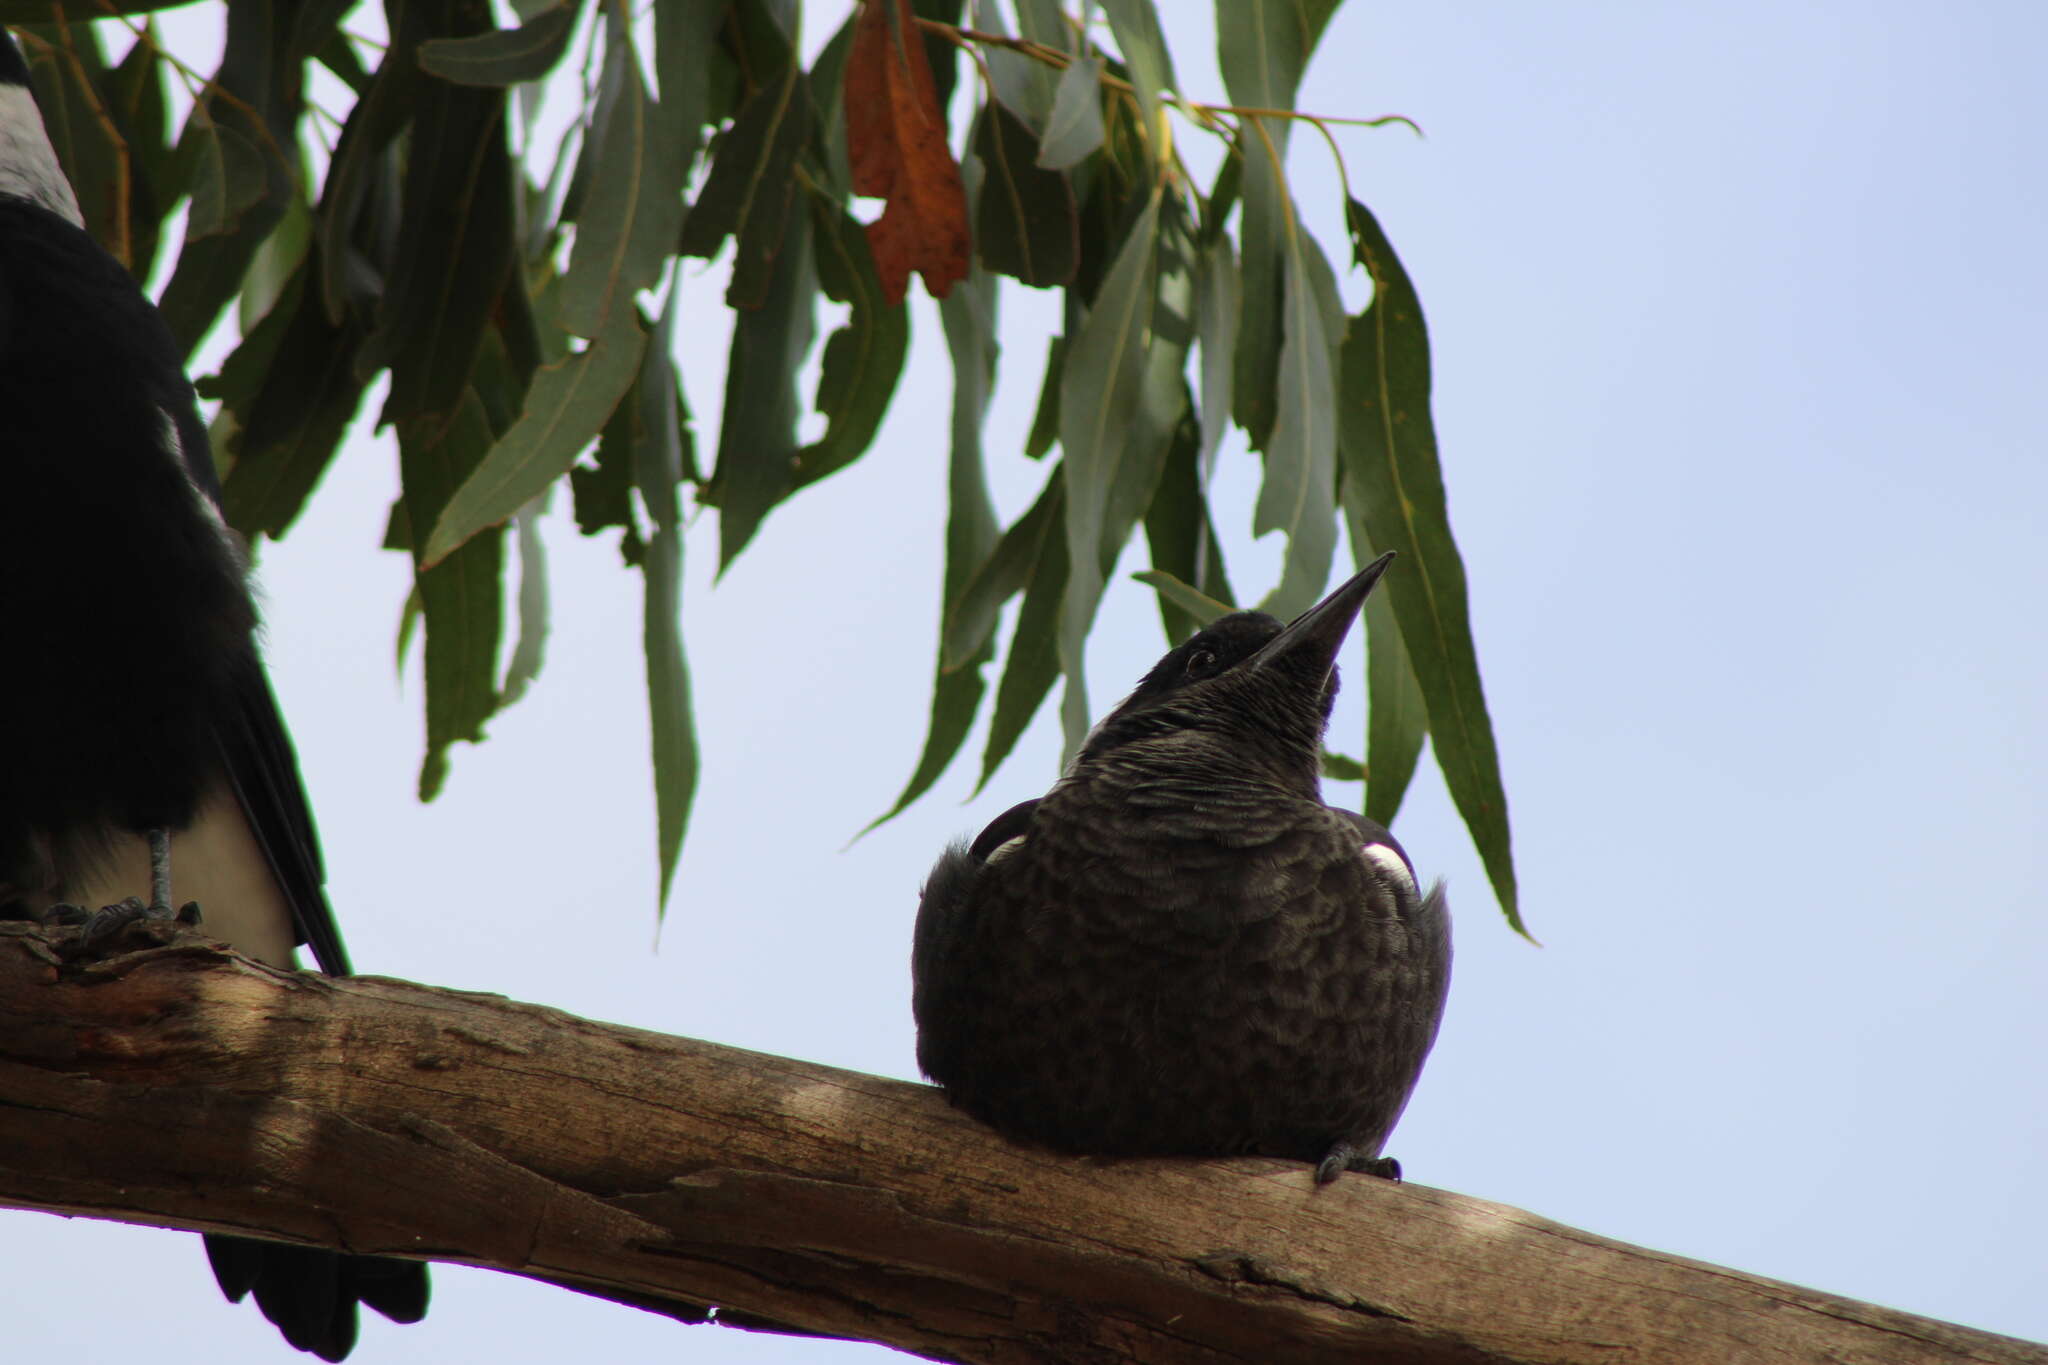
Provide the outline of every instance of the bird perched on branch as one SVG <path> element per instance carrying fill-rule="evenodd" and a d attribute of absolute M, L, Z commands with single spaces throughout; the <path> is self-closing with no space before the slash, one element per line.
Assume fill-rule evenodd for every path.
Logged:
<path fill-rule="evenodd" d="M 172 335 L 130 274 L 83 230 L 81 214 L 39 118 L 21 51 L 0 31 L 0 576 L 0 890 L 0 916 L 45 920 L 60 905 L 93 909 L 136 898 L 89 921 L 88 933 L 137 915 L 169 916 L 174 854 L 177 890 L 201 902 L 207 930 L 253 956 L 289 968 L 296 944 L 307 943 L 322 971 L 347 973 L 296 761 L 261 664 L 243 549 L 222 520 L 209 442 Z M 206 1244 L 221 1286 L 236 1301 L 249 1293 L 294 1346 L 338 1362 L 355 1342 L 358 1302 L 403 1322 L 422 1317 L 429 1289 L 423 1264 L 211 1235 Z"/>
<path fill-rule="evenodd" d="M 1254 1153 L 1313 1162 L 1319 1184 L 1348 1169 L 1399 1178 L 1399 1164 L 1380 1155 L 1437 1033 L 1450 969 L 1449 923 L 1441 884 L 1422 894 L 1407 855 L 1383 827 L 1319 799 L 1320 742 L 1336 695 L 1335 655 L 1391 555 L 1384 555 L 1288 626 L 1257 611 L 1226 615 L 1165 656 L 1087 739 L 1066 775 L 1047 795 L 1004 812 L 969 845 L 950 847 L 928 877 L 916 926 L 913 962 L 919 1064 L 955 1104 L 1007 1135 L 1075 1152 L 1116 1156 L 1215 1156 Z"/>

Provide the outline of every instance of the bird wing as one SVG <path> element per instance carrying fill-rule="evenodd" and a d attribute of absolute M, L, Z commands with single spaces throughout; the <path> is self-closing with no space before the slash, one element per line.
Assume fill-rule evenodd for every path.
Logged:
<path fill-rule="evenodd" d="M 1398 910 L 1417 948 L 1412 962 L 1420 977 L 1419 995 L 1435 1002 L 1435 1015 L 1440 1017 L 1443 998 L 1447 992 L 1452 958 L 1450 919 L 1443 883 L 1439 880 L 1423 894 L 1415 877 L 1412 862 L 1398 841 L 1383 825 L 1353 811 L 1331 808 L 1356 826 L 1363 838 L 1362 854 L 1383 874 L 1381 880 L 1398 884 Z M 1375 857 L 1375 849 L 1395 854 L 1406 874 L 1404 881 L 1385 861 Z"/>
<path fill-rule="evenodd" d="M 237 802 L 291 913 L 294 938 L 309 947 L 320 969 L 332 975 L 350 975 L 351 966 L 324 889 L 325 875 L 318 840 L 296 759 L 271 687 L 259 666 L 236 680 L 236 725 L 220 738 L 225 770 Z"/>
<path fill-rule="evenodd" d="M 1026 833 L 1042 798 L 1034 798 L 1015 805 L 996 817 L 975 839 L 968 849 L 969 855 L 977 862 L 985 862 L 994 851 L 1010 841 Z"/>
<path fill-rule="evenodd" d="M 233 677 L 234 719 L 218 738 L 223 768 L 236 803 L 291 918 L 290 941 L 308 945 L 321 971 L 347 976 L 352 970 L 324 889 L 325 873 L 314 824 L 292 745 L 272 689 L 259 660 Z M 162 367 L 160 373 L 145 377 L 157 391 L 165 419 L 175 435 L 175 453 L 186 475 L 246 558 L 240 538 L 225 527 L 223 490 L 212 458 L 210 437 L 198 413 L 194 393 L 166 329 L 160 346 L 150 348 Z"/>

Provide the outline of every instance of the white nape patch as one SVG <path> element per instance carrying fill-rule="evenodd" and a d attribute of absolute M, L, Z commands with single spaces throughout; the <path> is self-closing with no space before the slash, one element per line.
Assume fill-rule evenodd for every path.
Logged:
<path fill-rule="evenodd" d="M 1025 842 L 1025 835 L 1017 835 L 1007 840 L 992 850 L 984 861 L 984 865 L 992 865 L 1002 858 L 1012 855 L 1022 848 Z"/>
<path fill-rule="evenodd" d="M 31 92 L 26 87 L 0 83 L 0 192 L 25 198 L 62 217 L 75 226 L 83 227 L 82 213 L 50 143 Z"/>
<path fill-rule="evenodd" d="M 1363 855 L 1384 875 L 1398 885 L 1405 887 L 1410 896 L 1418 894 L 1417 884 L 1404 859 L 1392 848 L 1384 844 L 1368 843 L 1362 846 Z"/>

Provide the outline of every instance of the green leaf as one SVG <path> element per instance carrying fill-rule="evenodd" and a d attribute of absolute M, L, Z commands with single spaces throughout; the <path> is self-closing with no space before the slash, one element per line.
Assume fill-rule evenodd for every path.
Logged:
<path fill-rule="evenodd" d="M 1056 465 L 1040 494 L 1028 511 L 996 541 L 964 588 L 950 599 L 942 631 L 941 672 L 958 670 L 983 657 L 995 631 L 1003 606 L 1032 580 L 1054 526 L 1063 517 L 1063 479 Z"/>
<path fill-rule="evenodd" d="M 392 380 L 381 420 L 388 423 L 418 417 L 444 421 L 465 394 L 496 302 L 514 261 L 513 168 L 505 143 L 503 91 L 424 81 L 418 87 L 403 190 L 403 214 L 392 271 L 378 307 L 377 326 L 369 342 L 372 359 L 387 362 Z M 493 518 L 492 523 L 509 518 L 517 503 Z"/>
<path fill-rule="evenodd" d="M 184 190 L 176 176 L 167 133 L 167 105 L 163 74 L 165 64 L 156 51 L 154 26 L 146 26 L 107 81 L 108 104 L 115 126 L 126 145 L 129 165 L 128 266 L 137 279 L 150 278 L 161 239 L 163 218 Z"/>
<path fill-rule="evenodd" d="M 704 186 L 682 224 L 679 251 L 684 255 L 710 259 L 729 235 L 736 238 L 735 260 L 727 300 L 735 309 L 764 307 L 789 227 L 789 209 L 796 185 L 795 163 L 815 128 L 815 117 L 802 71 L 792 65 L 780 79 L 752 94 L 721 141 Z"/>
<path fill-rule="evenodd" d="M 1139 417 L 1158 274 L 1160 195 L 1155 191 L 1130 229 L 1070 346 L 1061 384 L 1060 429 L 1065 475 L 1065 524 L 1069 571 L 1065 604 L 1058 632 L 1058 658 L 1067 682 L 1062 718 L 1069 752 L 1077 748 L 1089 725 L 1085 678 L 1085 643 L 1105 582 L 1099 547 L 1113 531 L 1110 503 L 1124 461 L 1138 455 L 1133 428 Z"/>
<path fill-rule="evenodd" d="M 394 236 L 386 219 L 401 202 L 400 181 L 390 148 L 412 120 L 424 89 L 448 87 L 428 77 L 416 62 L 385 59 L 348 113 L 330 161 L 319 205 L 319 237 L 325 267 L 320 293 L 330 316 L 337 316 L 360 295 L 376 293 L 377 285 L 366 287 L 359 268 L 365 254 L 382 266 L 385 252 L 367 253 L 358 249 L 359 236 Z M 389 52 L 405 53 L 442 33 L 429 22 L 442 16 L 426 4 L 409 4 L 395 8 Z M 322 49 L 324 62 L 346 66 L 355 59 L 346 43 Z M 474 23 L 454 31 L 456 37 L 474 33 L 484 26 Z M 375 358 L 372 369 L 384 363 Z"/>
<path fill-rule="evenodd" d="M 632 457 L 637 426 L 635 393 L 630 389 L 625 400 L 618 404 L 597 442 L 594 463 L 576 463 L 567 471 L 573 498 L 573 514 L 579 532 L 588 537 L 612 528 L 625 528 L 631 537 L 638 536 L 630 502 L 633 482 Z"/>
<path fill-rule="evenodd" d="M 1324 778 L 1335 781 L 1362 782 L 1367 780 L 1367 766 L 1358 760 L 1324 748 L 1320 758 L 1321 773 Z"/>
<path fill-rule="evenodd" d="M 1032 459 L 1042 458 L 1051 448 L 1058 435 L 1059 399 L 1066 340 L 1065 335 L 1056 335 L 1050 340 L 1039 399 L 1023 452 Z"/>
<path fill-rule="evenodd" d="M 729 7 L 721 0 L 668 0 L 654 7 L 655 72 L 659 87 L 656 141 L 675 162 L 679 184 L 686 181 L 702 144 L 705 124 L 712 119 L 709 103 L 712 61 L 717 49 L 717 33 Z"/>
<path fill-rule="evenodd" d="M 514 264 L 494 306 L 489 310 L 495 325 L 486 329 L 471 376 L 471 384 L 482 402 L 494 436 L 500 438 L 513 426 L 522 412 L 534 373 L 542 362 L 526 293 L 523 268 Z M 566 352 L 566 337 L 560 339 Z"/>
<path fill-rule="evenodd" d="M 1177 92 L 1177 84 L 1170 56 L 1152 0 L 1103 0 L 1102 6 L 1123 57 L 1138 98 L 1147 135 L 1148 160 L 1157 160 L 1165 151 L 1159 140 L 1162 114 L 1161 92 Z"/>
<path fill-rule="evenodd" d="M 553 493 L 552 485 L 516 514 L 513 520 L 520 572 L 517 602 L 518 635 L 500 692 L 500 707 L 508 707 L 520 699 L 539 675 L 545 663 L 546 642 L 550 631 L 550 601 L 547 547 L 538 527 Z"/>
<path fill-rule="evenodd" d="M 317 293 L 323 265 L 313 243 L 279 301 L 223 365 L 218 393 L 241 427 L 229 450 L 234 460 L 224 482 L 224 516 L 243 535 L 281 537 L 293 523 L 334 456 L 360 404 L 365 386 L 354 365 L 367 329 L 353 312 L 338 323 L 330 322 Z"/>
<path fill-rule="evenodd" d="M 1065 470 L 1067 547 L 1070 569 L 1059 634 L 1059 659 L 1067 681 L 1061 716 L 1069 753 L 1078 746 L 1088 727 L 1084 645 L 1108 575 L 1138 519 L 1151 504 L 1173 435 L 1187 410 L 1184 359 L 1193 339 L 1190 243 L 1176 202 L 1162 212 L 1162 195 L 1155 190 L 1129 231 L 1067 353 L 1062 382 L 1060 425 Z"/>
<path fill-rule="evenodd" d="M 1390 827 L 1416 771 L 1428 727 L 1427 704 L 1410 661 L 1390 593 L 1374 591 L 1366 602 L 1367 689 L 1368 709 L 1366 748 L 1369 775 L 1364 814 Z M 1360 517 L 1353 513 L 1350 523 L 1355 563 L 1361 569 L 1377 555 Z"/>
<path fill-rule="evenodd" d="M 1105 132 L 1101 103 L 1102 60 L 1095 57 L 1075 57 L 1060 77 L 1046 131 L 1039 148 L 1038 164 L 1046 169 L 1065 170 L 1085 160 L 1104 144 Z"/>
<path fill-rule="evenodd" d="M 976 790 L 978 795 L 1010 753 L 1061 673 L 1059 634 L 1070 563 L 1064 517 L 1051 516 L 1036 560 L 1030 567 L 1028 583 L 1006 657 Z"/>
<path fill-rule="evenodd" d="M 824 347 L 815 408 L 829 423 L 823 437 L 798 453 L 794 486 L 806 486 L 851 464 L 869 447 L 881 424 L 903 369 L 909 338 L 908 310 L 902 302 L 886 302 L 864 227 L 846 211 L 815 198 L 812 213 L 815 229 L 817 278 L 829 298 L 850 305 L 845 325 L 833 332 Z"/>
<path fill-rule="evenodd" d="M 259 247 L 251 261 L 236 302 L 238 330 L 246 333 L 272 310 L 304 260 L 313 232 L 312 206 L 296 192 L 287 199 L 285 211 L 272 233 Z M 311 169 L 302 167 L 302 174 Z"/>
<path fill-rule="evenodd" d="M 1056 93 L 1057 73 L 1046 64 L 1020 52 L 987 45 L 979 51 L 996 99 L 1012 110 L 1034 130 L 1047 128 Z M 1025 0 L 1019 7 L 1019 21 L 1023 36 L 1060 50 L 1065 47 L 1065 26 L 1060 16 L 1057 0 Z M 973 0 L 973 27 L 984 33 L 1004 33 L 1001 9 L 990 0 Z"/>
<path fill-rule="evenodd" d="M 1199 438 L 1193 421 L 1183 421 L 1176 432 L 1145 523 L 1153 567 L 1205 594 L 1205 598 L 1227 604 L 1234 600 L 1207 507 L 1197 465 Z M 1183 641 L 1210 618 L 1190 612 L 1164 594 L 1160 600 L 1162 620 L 1169 642 Z"/>
<path fill-rule="evenodd" d="M 644 87 L 630 26 L 609 16 L 604 79 L 612 94 L 593 156 L 593 169 L 578 220 L 574 253 L 556 295 L 556 316 L 566 331 L 587 338 L 601 335 L 613 310 L 631 308 L 635 294 L 657 281 L 674 246 L 683 217 L 681 197 L 685 163 L 677 154 L 671 118 L 664 118 Z"/>
<path fill-rule="evenodd" d="M 297 72 L 306 55 L 295 46 L 302 27 L 281 22 L 270 3 L 228 5 L 222 63 L 187 126 L 202 120 L 238 139 L 221 150 L 223 187 L 215 197 L 220 203 L 234 205 L 231 228 L 198 235 L 188 221 L 187 238 L 158 300 L 159 311 L 182 353 L 188 356 L 239 290 L 251 258 L 276 225 L 296 187 L 293 181 L 297 126 L 304 109 Z M 261 176 L 251 175 L 242 144 L 258 152 Z M 257 201 L 242 203 L 251 185 L 260 183 Z M 191 217 L 204 219 L 196 197 Z"/>
<path fill-rule="evenodd" d="M 369 90 L 374 78 L 363 66 L 354 46 L 344 34 L 336 31 L 313 54 L 314 59 L 350 88 L 359 98 Z"/>
<path fill-rule="evenodd" d="M 1320 250 L 1304 231 L 1295 231 L 1285 259 L 1285 338 L 1278 364 L 1278 407 L 1253 524 L 1256 536 L 1282 529 L 1288 542 L 1281 583 L 1262 604 L 1262 609 L 1287 620 L 1314 605 L 1327 583 L 1336 543 L 1335 489 L 1336 441 L 1333 366 L 1336 337 L 1328 330 L 1326 300 L 1336 298 L 1334 279 Z"/>
<path fill-rule="evenodd" d="M 635 389 L 640 407 L 633 462 L 635 483 L 652 526 L 646 549 L 643 631 L 646 660 L 660 867 L 658 917 L 664 914 L 686 833 L 699 773 L 690 679 L 681 631 L 683 543 L 677 488 L 686 464 L 684 415 L 677 404 L 678 385 L 672 357 L 682 288 L 680 270 L 673 272 L 667 302 L 647 349 Z"/>
<path fill-rule="evenodd" d="M 952 762 L 972 726 L 986 688 L 982 670 L 994 653 L 985 636 L 959 661 L 946 658 L 944 631 L 978 566 L 989 558 L 997 537 L 997 523 L 986 480 L 983 429 L 994 383 L 996 354 L 996 293 L 994 277 L 979 269 L 970 269 L 969 276 L 938 304 L 955 373 L 948 479 L 949 503 L 943 593 L 941 656 L 934 677 L 931 715 L 926 740 L 915 770 L 889 810 L 865 827 L 863 834 L 896 816 L 930 787 Z"/>
<path fill-rule="evenodd" d="M 1242 126 L 1243 201 L 1241 227 L 1241 307 L 1233 381 L 1235 415 L 1255 450 L 1267 449 L 1278 410 L 1278 359 L 1284 344 L 1285 287 L 1282 278 L 1281 241 L 1294 229 L 1287 187 L 1274 161 L 1275 149 L 1260 141 L 1257 132 L 1261 120 L 1246 118 Z"/>
<path fill-rule="evenodd" d="M 1354 320 L 1343 349 L 1340 427 L 1346 505 L 1363 519 L 1371 549 L 1401 554 L 1383 582 L 1427 708 L 1429 733 L 1448 788 L 1470 831 L 1509 924 L 1526 935 L 1518 907 L 1505 794 L 1470 628 L 1464 567 L 1451 533 L 1429 405 L 1430 381 L 1427 331 L 1414 289 L 1376 220 L 1361 203 L 1349 201 L 1346 218 L 1357 258 L 1372 274 L 1375 296 L 1366 312 Z"/>
<path fill-rule="evenodd" d="M 1238 418 L 1250 435 L 1253 449 L 1265 450 L 1277 412 L 1277 359 L 1283 343 L 1282 254 L 1284 240 L 1295 232 L 1284 170 L 1291 120 L 1245 116 L 1237 152 L 1241 160 L 1243 215 L 1241 228 L 1244 312 L 1238 343 L 1235 386 Z M 1215 8 L 1219 64 L 1232 102 L 1244 107 L 1291 109 L 1309 57 L 1335 5 L 1335 0 L 1219 0 Z"/>
<path fill-rule="evenodd" d="M 1244 161 L 1241 142 L 1232 142 L 1228 146 L 1207 198 L 1203 201 L 1198 238 L 1205 245 L 1212 244 L 1224 234 L 1228 219 L 1238 204 L 1242 183 Z"/>
<path fill-rule="evenodd" d="M 479 742 L 483 724 L 500 705 L 495 685 L 496 658 L 502 627 L 503 536 L 495 530 L 473 538 L 435 563 L 416 555 L 416 583 L 425 627 L 426 747 L 418 787 L 420 800 L 432 801 L 446 780 L 449 747 L 458 740 Z M 470 390 L 447 421 L 418 418 L 399 424 L 400 463 L 408 523 L 414 527 L 431 524 L 492 447 L 492 436 L 481 400 Z"/>
<path fill-rule="evenodd" d="M 433 75 L 456 84 L 498 88 L 543 77 L 557 65 L 575 28 L 580 10 L 579 0 L 564 0 L 543 10 L 513 30 L 499 30 L 468 37 L 434 39 L 421 44 L 418 50 L 419 65 Z"/>
<path fill-rule="evenodd" d="M 1213 463 L 1231 419 L 1237 331 L 1242 310 L 1242 287 L 1231 241 L 1220 234 L 1198 253 L 1196 272 L 1197 327 L 1200 351 L 1200 447 L 1198 463 L 1202 487 L 1206 489 Z"/>
<path fill-rule="evenodd" d="M 978 199 L 975 228 L 980 259 L 985 268 L 1037 288 L 1071 283 L 1078 259 L 1078 213 L 1069 179 L 1063 172 L 1042 169 L 1037 163 L 1038 141 L 1027 125 L 998 101 L 986 105 L 978 122 L 973 145 L 985 171 Z"/>
<path fill-rule="evenodd" d="M 1191 619 L 1198 630 L 1235 609 L 1229 603 L 1208 596 L 1171 573 L 1158 569 L 1149 569 L 1133 574 L 1134 579 L 1156 589 L 1163 604 L 1168 604 Z"/>
<path fill-rule="evenodd" d="M 420 558 L 428 565 L 437 564 L 483 530 L 503 523 L 566 471 L 604 425 L 640 368 L 645 340 L 631 309 L 615 313 L 607 332 L 583 351 L 537 370 L 519 420 L 494 445 L 432 520 L 414 514 L 413 526 L 432 525 Z"/>
<path fill-rule="evenodd" d="M 1300 81 L 1309 58 L 1339 0 L 1218 0 L 1215 10 L 1219 65 L 1232 102 L 1249 107 L 1292 109 Z"/>
<path fill-rule="evenodd" d="M 195 107 L 188 135 L 194 138 L 194 171 L 187 228 L 188 241 L 234 232 L 244 214 L 264 200 L 267 172 L 263 153 L 250 139 L 231 127 L 214 121 L 203 104 Z"/>
<path fill-rule="evenodd" d="M 773 271 L 770 289 L 759 308 L 739 313 L 734 320 L 714 479 L 702 498 L 720 509 L 720 574 L 726 570 L 759 528 L 766 515 L 794 489 L 798 452 L 797 423 L 801 412 L 795 382 L 812 340 L 818 278 L 813 264 L 809 215 L 799 215 L 790 223 L 788 240 Z"/>

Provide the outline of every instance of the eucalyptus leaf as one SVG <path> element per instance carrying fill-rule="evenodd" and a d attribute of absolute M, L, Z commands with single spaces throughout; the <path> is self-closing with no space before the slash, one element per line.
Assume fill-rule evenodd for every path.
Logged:
<path fill-rule="evenodd" d="M 419 65 L 435 77 L 462 85 L 500 87 L 542 78 L 557 65 L 574 31 L 580 8 L 578 0 L 565 0 L 542 9 L 517 27 L 464 37 L 433 39 L 419 45 Z"/>
<path fill-rule="evenodd" d="M 556 296 L 556 315 L 565 331 L 590 339 L 602 334 L 613 311 L 631 307 L 635 295 L 659 279 L 675 243 L 683 215 L 681 197 L 685 167 L 661 111 L 645 88 L 630 25 L 609 22 L 605 79 L 614 84 L 615 96 L 602 141 L 597 145 L 577 229 L 574 251 Z"/>
<path fill-rule="evenodd" d="M 448 749 L 457 741 L 480 742 L 484 723 L 497 709 L 496 662 L 502 627 L 503 535 L 494 529 L 470 538 L 458 550 L 434 562 L 416 554 L 416 584 L 425 632 L 426 749 L 418 782 L 419 799 L 430 802 L 443 787 L 448 771 Z M 414 418 L 399 425 L 400 462 L 408 520 L 412 526 L 429 525 L 491 448 L 492 436 L 482 402 L 468 390 L 449 421 Z"/>
<path fill-rule="evenodd" d="M 640 403 L 632 463 L 635 484 L 651 524 L 642 571 L 644 576 L 643 629 L 657 821 L 659 915 L 665 912 L 686 834 L 700 769 L 689 671 L 682 636 L 683 535 L 677 488 L 687 462 L 685 417 L 678 404 L 673 354 L 682 288 L 680 270 L 672 273 L 666 305 L 648 344 L 634 390 Z"/>
<path fill-rule="evenodd" d="M 954 367 L 955 385 L 951 410 L 946 557 L 943 586 L 941 655 L 933 685 L 931 715 L 926 740 L 913 774 L 889 810 L 868 825 L 864 833 L 893 818 L 932 786 L 953 760 L 971 728 L 986 689 L 983 670 L 994 654 L 985 636 L 962 659 L 947 660 L 944 626 L 978 566 L 989 557 L 999 531 L 986 480 L 983 429 L 995 379 L 997 295 L 994 278 L 977 268 L 938 305 Z"/>
<path fill-rule="evenodd" d="M 1361 517 L 1371 549 L 1400 553 L 1380 587 L 1389 598 L 1427 709 L 1429 734 L 1451 796 L 1468 827 L 1510 926 L 1527 935 L 1519 914 L 1505 793 L 1471 633 L 1464 566 L 1451 532 L 1430 409 L 1430 364 L 1426 326 L 1412 284 L 1375 218 L 1356 200 L 1347 203 L 1347 221 L 1357 258 L 1372 274 L 1375 296 L 1365 313 L 1354 319 L 1342 353 L 1340 427 L 1346 509 Z"/>
<path fill-rule="evenodd" d="M 432 521 L 415 516 L 414 525 L 432 525 L 420 557 L 428 566 L 439 562 L 477 534 L 504 522 L 565 472 L 606 422 L 638 371 L 646 339 L 630 309 L 615 315 L 606 333 L 586 349 L 537 371 L 520 419 L 491 448 Z"/>
<path fill-rule="evenodd" d="M 1078 262 L 1078 211 L 1067 175 L 1037 165 L 1038 141 L 1027 125 L 999 102 L 992 102 L 984 110 L 974 133 L 974 147 L 985 172 L 977 201 L 976 240 L 983 267 L 1038 288 L 1071 282 Z"/>
<path fill-rule="evenodd" d="M 1063 170 L 1082 162 L 1103 145 L 1105 133 L 1101 104 L 1102 61 L 1098 58 L 1078 57 L 1070 63 L 1058 81 L 1055 99 L 1039 149 L 1038 164 L 1046 169 Z"/>
<path fill-rule="evenodd" d="M 1149 569 L 1134 574 L 1133 579 L 1154 588 L 1162 599 L 1188 615 L 1196 622 L 1198 629 L 1233 610 L 1228 603 L 1208 596 L 1172 574 L 1160 569 Z"/>
<path fill-rule="evenodd" d="M 1288 540 L 1281 582 L 1261 608 L 1289 620 L 1319 599 L 1328 580 L 1336 542 L 1335 491 L 1336 441 L 1333 367 L 1335 338 L 1329 332 L 1320 291 L 1335 293 L 1328 266 L 1314 242 L 1297 231 L 1285 259 L 1284 341 L 1279 359 L 1276 420 L 1265 458 L 1265 476 L 1255 510 L 1254 534 L 1281 530 Z"/>
<path fill-rule="evenodd" d="M 1177 92 L 1177 80 L 1153 0 L 1102 0 L 1102 6 L 1125 62 L 1141 108 L 1147 137 L 1148 161 L 1156 164 L 1166 151 L 1159 139 L 1162 129 L 1163 96 Z"/>
<path fill-rule="evenodd" d="M 733 324 L 714 481 L 703 497 L 720 508 L 720 573 L 726 570 L 756 532 L 768 513 L 794 490 L 799 450 L 797 426 L 800 410 L 796 381 L 813 339 L 819 278 L 813 263 L 809 215 L 797 215 L 789 226 L 789 239 L 775 264 L 761 307 L 739 313 Z"/>

